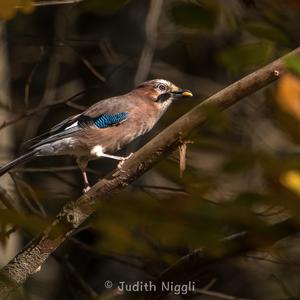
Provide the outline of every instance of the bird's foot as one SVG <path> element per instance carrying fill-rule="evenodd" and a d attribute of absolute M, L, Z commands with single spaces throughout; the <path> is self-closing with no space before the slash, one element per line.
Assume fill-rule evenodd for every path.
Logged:
<path fill-rule="evenodd" d="M 124 169 L 123 171 L 122 167 L 125 161 L 129 159 L 129 158 L 133 156 L 133 153 L 130 153 L 129 155 L 125 157 L 121 160 L 120 161 L 117 166 L 117 167 L 120 172 L 124 172 Z"/>
<path fill-rule="evenodd" d="M 38 266 L 34 272 L 35 273 L 42 271 L 41 270 L 41 266 L 39 266 L 39 268 Z"/>
<path fill-rule="evenodd" d="M 84 188 L 83 189 L 83 193 L 85 193 L 89 191 L 91 187 L 89 185 Z"/>

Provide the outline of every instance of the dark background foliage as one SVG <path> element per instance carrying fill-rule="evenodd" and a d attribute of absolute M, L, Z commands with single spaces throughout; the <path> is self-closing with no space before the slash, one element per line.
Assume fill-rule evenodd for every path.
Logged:
<path fill-rule="evenodd" d="M 89 0 L 71 4 L 33 7 L 31 1 L 24 1 L 18 11 L 14 1 L 0 0 L 3 33 L 1 42 L 8 54 L 1 54 L 7 66 L 2 77 L 9 87 L 0 102 L 3 121 L 26 114 L 30 115 L 2 129 L 1 161 L 5 161 L 22 153 L 25 149 L 24 142 L 45 131 L 55 124 L 101 99 L 127 92 L 140 82 L 149 78 L 164 78 L 193 91 L 195 98 L 175 103 L 151 133 L 128 146 L 122 153 L 128 153 L 137 149 L 166 126 L 208 96 L 299 45 L 300 1 L 260 0 L 256 1 L 220 0 L 179 1 L 139 0 Z M 219 240 L 244 231 L 263 234 L 269 225 L 285 219 L 291 214 L 297 221 L 300 216 L 299 129 L 299 108 L 297 102 L 300 98 L 299 59 L 294 58 L 286 63 L 291 72 L 279 81 L 252 95 L 223 114 L 208 110 L 209 120 L 204 127 L 193 129 L 187 147 L 187 169 L 180 178 L 178 152 L 174 153 L 121 193 L 114 195 L 99 208 L 96 214 L 49 259 L 40 272 L 31 278 L 22 289 L 20 299 L 104 299 L 111 296 L 104 286 L 105 280 L 133 282 L 139 280 L 151 280 L 182 256 L 202 247 L 217 257 L 227 250 L 220 247 Z M 5 252 L 12 256 L 47 225 L 67 201 L 81 194 L 82 180 L 72 157 L 52 157 L 39 159 L 18 169 L 4 179 L 0 192 L 2 202 L 17 206 L 18 213 L 4 205 L 0 212 L 1 240 L 3 254 L 2 263 L 6 263 Z M 296 299 L 300 298 L 299 283 L 299 237 L 293 235 L 269 249 L 263 249 L 215 264 L 199 277 L 193 277 L 199 289 L 211 283 L 210 288 L 227 296 L 232 295 L 249 299 Z M 89 164 L 92 182 L 96 182 L 116 166 L 112 160 L 102 159 Z M 194 299 L 220 298 L 200 294 L 184 296 Z M 148 53 L 149 65 L 142 53 Z"/>

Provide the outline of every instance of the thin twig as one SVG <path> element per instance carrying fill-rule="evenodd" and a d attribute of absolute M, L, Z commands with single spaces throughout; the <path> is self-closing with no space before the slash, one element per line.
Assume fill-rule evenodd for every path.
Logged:
<path fill-rule="evenodd" d="M 78 184 L 72 180 L 67 179 L 67 178 L 58 172 L 51 172 L 50 175 L 57 179 L 62 183 L 63 183 L 72 188 L 76 190 L 77 188 L 78 190 Z"/>
<path fill-rule="evenodd" d="M 264 257 L 257 256 L 251 255 L 244 255 L 243 257 L 247 258 L 245 259 L 257 260 L 266 262 L 274 264 L 282 265 L 286 265 L 289 263 L 282 262 L 278 260 L 268 258 Z"/>
<path fill-rule="evenodd" d="M 144 185 L 144 184 L 142 185 L 134 185 L 134 187 L 144 189 L 151 189 L 162 190 L 170 192 L 175 192 L 187 195 L 191 195 L 188 193 L 183 189 L 179 188 L 175 188 L 164 186 L 148 185 Z"/>
<path fill-rule="evenodd" d="M 67 103 L 73 101 L 78 97 L 86 93 L 86 90 L 84 90 L 66 99 L 59 100 L 54 103 L 45 104 L 29 110 L 25 110 L 24 112 L 17 114 L 11 117 L 11 118 L 0 123 L 0 130 L 4 128 L 14 124 L 23 119 L 26 118 L 30 117 L 45 110 L 46 110 L 58 107 Z"/>
<path fill-rule="evenodd" d="M 74 237 L 68 237 L 69 242 L 70 241 L 79 247 L 83 250 L 94 253 L 99 254 L 104 257 L 108 259 L 130 267 L 144 272 L 145 274 L 151 278 L 155 278 L 153 277 L 158 275 L 154 274 L 145 269 L 142 262 L 137 258 L 127 257 L 123 255 L 114 254 L 101 252 L 98 250 L 82 242 L 76 238 Z"/>
<path fill-rule="evenodd" d="M 214 286 L 217 281 L 217 279 L 216 278 L 212 278 L 209 283 L 205 285 L 202 289 L 204 290 L 208 290 Z"/>
<path fill-rule="evenodd" d="M 57 102 L 56 101 L 57 96 L 57 88 L 61 67 L 61 62 L 62 56 L 61 52 L 55 49 L 51 54 L 45 79 L 45 83 L 44 92 L 39 105 L 45 105 Z M 67 8 L 63 7 L 59 7 L 55 15 L 54 24 L 54 39 L 63 40 L 65 35 L 67 34 L 68 22 L 68 18 L 65 17 L 65 15 Z M 25 129 L 23 132 L 23 142 L 35 136 L 37 131 L 45 116 L 47 112 L 43 112 L 38 115 L 36 115 L 31 119 L 30 126 L 27 123 Z"/>
<path fill-rule="evenodd" d="M 269 217 L 279 215 L 285 212 L 287 212 L 287 209 L 284 207 L 278 205 L 274 205 L 272 209 L 269 210 L 269 212 L 255 212 L 255 215 L 263 217 Z"/>
<path fill-rule="evenodd" d="M 195 294 L 200 294 L 209 296 L 220 299 L 229 300 L 251 300 L 248 298 L 243 298 L 237 297 L 223 293 L 209 290 L 203 289 L 195 289 Z"/>
<path fill-rule="evenodd" d="M 24 173 L 28 172 L 32 173 L 47 172 L 66 172 L 78 170 L 78 167 L 76 166 L 64 166 L 62 167 L 54 167 L 36 168 L 19 168 L 15 170 L 15 172 L 20 173 Z"/>
<path fill-rule="evenodd" d="M 288 288 L 284 282 L 284 281 L 277 277 L 277 275 L 273 274 L 272 273 L 272 278 L 276 279 L 275 280 L 281 288 L 282 290 L 289 299 L 293 299 L 294 300 L 298 299 L 298 297 L 295 297 L 293 294 Z"/>
<path fill-rule="evenodd" d="M 35 73 L 38 67 L 41 62 L 42 58 L 44 55 L 44 47 L 40 47 L 40 55 L 37 62 L 35 64 L 28 77 L 27 81 L 25 85 L 24 96 L 24 102 L 26 107 L 28 107 L 29 102 L 30 86 Z"/>
<path fill-rule="evenodd" d="M 72 264 L 70 262 L 67 258 L 62 258 L 59 256 L 55 254 L 52 254 L 52 255 L 56 261 L 60 263 L 66 270 L 75 280 L 84 293 L 90 298 L 88 299 L 95 299 L 99 296 L 98 295 L 93 289 L 82 277 Z"/>
<path fill-rule="evenodd" d="M 108 38 L 102 38 L 99 43 L 99 48 L 108 63 L 112 65 L 120 65 L 124 61 L 124 57 L 123 57 L 114 50 L 110 41 Z"/>
<path fill-rule="evenodd" d="M 81 105 L 70 102 L 67 102 L 66 104 L 67 106 L 75 109 L 81 111 L 83 111 L 88 107 Z"/>
<path fill-rule="evenodd" d="M 10 174 L 13 181 L 15 183 L 16 189 L 20 197 L 31 211 L 35 214 L 42 217 L 46 217 L 47 215 L 42 205 L 35 194 L 35 193 L 29 184 L 28 184 L 24 181 L 19 179 L 11 174 Z M 23 189 L 24 187 L 28 190 L 31 195 L 31 198 L 35 204 L 36 205 L 32 205 L 31 201 L 30 201 L 27 196 L 27 192 L 26 194 Z M 20 185 L 24 185 L 21 188 Z"/>
<path fill-rule="evenodd" d="M 65 166 L 61 167 L 54 167 L 36 168 L 28 168 L 30 167 L 19 168 L 12 172 L 19 173 L 24 173 L 28 172 L 35 173 L 43 173 L 52 172 L 50 173 L 57 172 L 64 172 L 79 171 L 78 166 Z M 87 168 L 87 172 L 98 175 L 103 173 L 96 170 L 89 168 Z"/>
<path fill-rule="evenodd" d="M 43 6 L 60 5 L 70 4 L 74 4 L 86 1 L 84 0 L 55 0 L 51 1 L 52 0 L 48 1 L 44 1 L 32 2 L 32 6 L 37 7 Z M 21 5 L 17 5 L 16 8 L 19 8 L 17 9 L 24 7 Z"/>
<path fill-rule="evenodd" d="M 5 207 L 15 213 L 18 213 L 18 211 L 13 204 L 14 202 L 14 200 L 6 190 L 0 186 L 0 199 L 2 203 L 3 203 Z"/>
<path fill-rule="evenodd" d="M 182 141 L 182 143 L 180 143 L 178 147 L 179 155 L 179 163 L 180 177 L 183 177 L 183 174 L 186 169 L 186 158 L 187 148 L 187 144 L 194 143 L 191 141 Z"/>
<path fill-rule="evenodd" d="M 91 72 L 96 78 L 102 82 L 105 82 L 106 80 L 106 78 L 97 71 L 88 60 L 80 55 L 80 58 L 83 63 Z"/>
<path fill-rule="evenodd" d="M 136 86 L 137 85 L 144 81 L 147 77 L 149 73 L 156 45 L 157 35 L 157 30 L 159 18 L 163 4 L 163 0 L 150 0 L 150 6 L 145 25 L 146 41 L 145 45 L 142 51 L 137 70 L 134 80 Z"/>

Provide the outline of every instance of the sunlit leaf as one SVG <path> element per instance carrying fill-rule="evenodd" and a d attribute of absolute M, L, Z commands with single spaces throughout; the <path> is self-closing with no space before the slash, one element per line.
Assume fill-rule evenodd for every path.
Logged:
<path fill-rule="evenodd" d="M 22 11 L 20 12 L 28 13 L 32 12 L 33 9 L 32 2 L 31 0 L 1 0 L 0 3 L 0 19 L 5 20 L 13 18 L 18 10 Z"/>
<path fill-rule="evenodd" d="M 274 47 L 272 43 L 268 42 L 261 42 L 257 43 L 253 43 L 241 44 L 229 47 L 220 52 L 217 56 L 218 61 L 227 68 L 230 72 L 236 73 L 250 69 L 253 69 L 265 63 L 271 59 L 273 52 Z"/>
<path fill-rule="evenodd" d="M 246 30 L 248 31 L 255 36 L 261 38 L 269 40 L 273 42 L 277 42 L 283 45 L 290 45 L 291 41 L 291 40 L 288 35 L 279 28 L 265 24 L 256 22 L 247 22 L 245 25 Z"/>
<path fill-rule="evenodd" d="M 300 195 L 300 172 L 296 170 L 290 170 L 284 173 L 280 176 L 280 180 L 281 184 L 290 190 L 294 192 L 299 195 Z"/>
<path fill-rule="evenodd" d="M 178 25 L 184 28 L 188 29 L 210 31 L 215 28 L 217 21 L 217 13 L 215 7 L 210 6 L 204 1 L 202 5 L 191 3 L 177 3 L 172 7 L 170 12 L 172 20 Z"/>
<path fill-rule="evenodd" d="M 285 60 L 285 64 L 288 69 L 292 72 L 299 76 L 300 76 L 300 56 L 288 56 Z"/>
<path fill-rule="evenodd" d="M 32 234 L 40 234 L 43 230 L 44 228 L 50 224 L 50 220 L 43 219 L 34 215 L 31 215 L 19 214 L 6 209 L 0 209 L 0 224 L 4 226 L 9 225 L 9 224 L 17 226 L 19 228 L 23 229 Z"/>
<path fill-rule="evenodd" d="M 300 120 L 300 78 L 290 73 L 288 73 L 283 75 L 280 79 L 278 83 L 277 92 L 277 98 L 276 98 L 280 108 L 294 117 L 298 120 Z"/>

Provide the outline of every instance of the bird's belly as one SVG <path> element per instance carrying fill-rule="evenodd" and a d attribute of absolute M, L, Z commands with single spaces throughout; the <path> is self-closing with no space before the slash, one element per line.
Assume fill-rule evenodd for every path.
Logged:
<path fill-rule="evenodd" d="M 90 152 L 89 155 L 90 159 L 96 159 L 100 157 L 100 152 L 96 150 L 101 148 L 101 152 L 102 152 L 106 154 L 112 154 L 123 148 L 131 142 L 136 138 L 144 133 L 144 129 L 142 133 L 141 129 L 137 130 L 138 131 L 131 130 L 128 127 L 121 130 L 112 130 L 115 128 L 111 128 L 110 133 L 111 134 L 106 134 L 102 138 L 96 139 L 95 138 L 94 142 L 89 144 L 89 148 Z M 117 128 L 120 129 L 122 128 Z"/>

